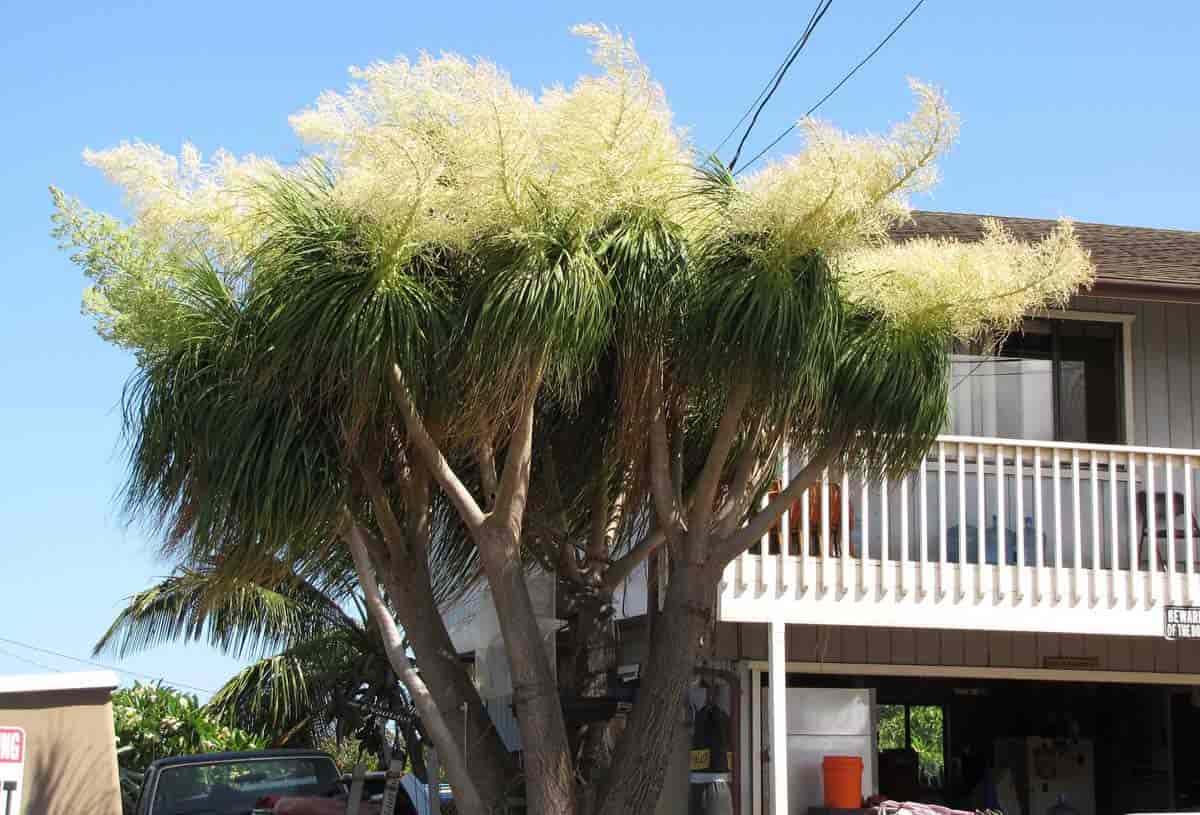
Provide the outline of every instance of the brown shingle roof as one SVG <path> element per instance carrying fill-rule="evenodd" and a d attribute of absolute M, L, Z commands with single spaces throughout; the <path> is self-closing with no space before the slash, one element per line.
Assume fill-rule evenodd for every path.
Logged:
<path fill-rule="evenodd" d="M 1200 288 L 1200 232 L 1076 222 L 1074 226 L 1079 240 L 1090 252 L 1098 274 L 1097 288 L 1107 284 Z M 919 236 L 949 237 L 964 240 L 977 240 L 982 236 L 981 217 L 995 217 L 1019 239 L 1034 240 L 1047 234 L 1057 222 L 1050 220 L 925 211 L 913 211 L 913 220 L 892 231 L 897 240 Z"/>

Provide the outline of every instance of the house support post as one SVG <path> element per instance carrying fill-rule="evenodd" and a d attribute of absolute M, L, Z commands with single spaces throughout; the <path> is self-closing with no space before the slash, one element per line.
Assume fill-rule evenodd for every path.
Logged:
<path fill-rule="evenodd" d="M 785 622 L 769 622 L 769 675 L 771 724 L 770 729 L 771 742 L 770 746 L 771 788 L 771 815 L 788 815 L 787 748 L 786 683 Z"/>

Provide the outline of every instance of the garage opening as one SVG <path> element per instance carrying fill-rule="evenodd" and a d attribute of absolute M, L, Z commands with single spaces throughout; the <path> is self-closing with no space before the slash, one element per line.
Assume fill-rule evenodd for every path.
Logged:
<path fill-rule="evenodd" d="M 851 692 L 846 699 L 868 699 L 875 731 L 864 747 L 864 791 L 893 799 L 939 804 L 962 810 L 999 809 L 1011 815 L 1124 815 L 1128 813 L 1200 810 L 1200 694 L 1186 687 L 1065 681 L 788 674 L 788 721 L 807 719 L 791 712 L 792 703 L 831 697 L 808 693 L 806 689 L 841 688 Z M 820 804 L 819 773 L 791 765 L 819 761 L 823 745 L 850 744 L 827 735 L 788 733 L 789 778 L 796 778 L 801 790 L 789 785 L 789 798 L 797 813 Z M 769 791 L 769 777 L 764 775 L 759 789 Z M 763 744 L 770 743 L 764 727 Z"/>

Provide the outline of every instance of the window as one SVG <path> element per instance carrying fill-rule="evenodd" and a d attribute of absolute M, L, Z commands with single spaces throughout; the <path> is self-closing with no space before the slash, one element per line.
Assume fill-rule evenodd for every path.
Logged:
<path fill-rule="evenodd" d="M 942 779 L 944 772 L 944 712 L 942 706 L 928 705 L 908 705 L 884 704 L 878 706 L 877 742 L 879 751 L 911 748 L 917 755 L 923 782 L 928 785 L 938 785 Z"/>
<path fill-rule="evenodd" d="M 950 377 L 950 433 L 957 435 L 1118 444 L 1125 442 L 1122 329 L 1121 323 L 1062 319 L 1029 319 L 995 351 L 960 347 L 952 354 Z"/>

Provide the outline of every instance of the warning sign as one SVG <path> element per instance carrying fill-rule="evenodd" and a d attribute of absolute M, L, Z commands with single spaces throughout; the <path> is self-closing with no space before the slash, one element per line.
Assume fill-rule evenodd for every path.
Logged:
<path fill-rule="evenodd" d="M 21 803 L 26 745 L 25 731 L 19 727 L 0 726 L 0 810 L 17 815 L 22 812 Z"/>
<path fill-rule="evenodd" d="M 1169 640 L 1182 639 L 1200 639 L 1200 608 L 1177 606 L 1165 606 L 1164 637 Z"/>

